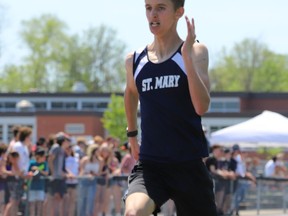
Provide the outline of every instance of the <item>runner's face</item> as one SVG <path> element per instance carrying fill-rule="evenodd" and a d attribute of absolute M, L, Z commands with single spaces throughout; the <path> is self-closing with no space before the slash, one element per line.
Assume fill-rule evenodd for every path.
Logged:
<path fill-rule="evenodd" d="M 175 26 L 175 28 L 179 17 L 177 11 L 175 11 L 174 6 L 171 0 L 145 0 L 146 15 L 148 22 L 150 30 L 154 35 L 159 36 L 168 32 Z"/>

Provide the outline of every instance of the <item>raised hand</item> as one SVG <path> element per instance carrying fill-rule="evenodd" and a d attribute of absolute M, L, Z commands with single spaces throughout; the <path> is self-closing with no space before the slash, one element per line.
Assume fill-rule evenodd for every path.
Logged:
<path fill-rule="evenodd" d="M 194 43 L 195 43 L 196 36 L 195 31 L 195 27 L 194 18 L 191 19 L 191 22 L 187 16 L 185 16 L 185 18 L 187 26 L 187 36 L 185 41 L 182 47 L 182 55 L 187 55 L 191 56 L 192 52 L 192 48 Z"/>

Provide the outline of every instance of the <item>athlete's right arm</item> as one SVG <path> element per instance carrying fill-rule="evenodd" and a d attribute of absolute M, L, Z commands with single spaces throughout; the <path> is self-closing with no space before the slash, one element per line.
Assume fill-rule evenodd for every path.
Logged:
<path fill-rule="evenodd" d="M 133 74 L 133 53 L 131 53 L 127 55 L 125 63 L 126 69 L 126 86 L 124 95 L 124 99 L 126 116 L 127 121 L 128 131 L 132 131 L 137 130 L 137 117 L 138 103 L 139 97 Z M 138 160 L 139 156 L 139 147 L 137 137 L 129 137 L 128 141 L 130 142 L 132 154 L 135 160 Z"/>

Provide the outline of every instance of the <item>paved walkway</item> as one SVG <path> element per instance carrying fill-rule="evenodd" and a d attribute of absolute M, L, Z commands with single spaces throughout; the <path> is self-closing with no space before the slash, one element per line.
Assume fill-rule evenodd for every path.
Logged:
<path fill-rule="evenodd" d="M 283 209 L 278 209 L 280 210 L 274 209 L 276 210 L 261 210 L 258 215 L 257 212 L 257 210 L 243 210 L 239 212 L 240 216 L 259 216 L 257 215 L 262 216 L 288 216 L 288 209 L 286 213 L 284 213 Z M 163 214 L 158 214 L 158 216 L 166 216 Z"/>
<path fill-rule="evenodd" d="M 256 215 L 265 216 L 285 216 L 283 215 L 287 216 L 288 215 L 288 211 L 287 210 L 285 214 L 283 210 L 284 209 L 278 209 L 280 210 L 274 209 L 276 210 L 260 210 L 258 215 L 257 213 L 257 210 L 243 210 L 239 212 L 240 216 L 258 216 Z"/>

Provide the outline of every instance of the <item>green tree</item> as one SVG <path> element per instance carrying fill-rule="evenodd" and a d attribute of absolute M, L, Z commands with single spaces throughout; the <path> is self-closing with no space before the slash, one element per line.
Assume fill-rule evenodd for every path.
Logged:
<path fill-rule="evenodd" d="M 287 65 L 288 56 L 276 54 L 269 50 L 266 45 L 255 39 L 246 39 L 235 45 L 231 51 L 227 53 L 227 50 L 223 49 L 218 61 L 210 71 L 211 83 L 211 89 L 215 91 L 259 91 L 263 92 L 274 91 L 288 91 L 288 63 Z"/>
<path fill-rule="evenodd" d="M 257 149 L 257 153 L 261 154 L 262 155 L 268 159 L 268 160 L 280 153 L 284 152 L 285 149 L 281 147 L 260 147 L 258 148 Z"/>
<path fill-rule="evenodd" d="M 24 68 L 20 66 L 10 65 L 6 65 L 8 66 L 5 66 L 2 72 L 1 71 L 0 88 L 1 92 L 16 92 L 29 91 L 29 87 L 30 87 L 28 82 L 26 78 L 25 80 L 25 68 Z"/>
<path fill-rule="evenodd" d="M 22 38 L 24 42 L 28 47 L 29 53 L 25 58 L 24 62 L 24 66 L 27 72 L 26 76 L 29 81 L 31 88 L 35 88 L 41 91 L 56 91 L 61 81 L 61 76 L 62 62 L 67 54 L 67 48 L 70 41 L 70 38 L 67 32 L 67 27 L 65 23 L 61 21 L 56 17 L 52 15 L 43 15 L 39 18 L 34 18 L 27 21 L 23 21 L 23 25 L 21 33 Z"/>
<path fill-rule="evenodd" d="M 110 92 L 123 91 L 125 80 L 124 53 L 126 45 L 118 39 L 115 31 L 105 26 L 95 27 L 89 29 L 85 31 L 80 35 L 70 35 L 66 24 L 53 15 L 46 14 L 39 17 L 23 22 L 22 30 L 20 33 L 24 43 L 28 49 L 28 53 L 24 58 L 22 66 L 12 65 L 11 68 L 22 68 L 18 72 L 25 81 L 25 86 L 20 84 L 19 91 L 26 91 L 32 88 L 44 92 L 67 92 L 71 91 L 73 84 L 80 81 L 85 84 L 89 92 Z M 9 70 L 4 70 L 0 75 L 5 81 L 0 82 L 5 85 L 14 81 L 8 80 L 11 76 L 5 73 Z M 10 89 L 10 86 L 1 86 L 5 89 Z"/>
<path fill-rule="evenodd" d="M 127 124 L 126 119 L 124 104 L 124 100 L 123 96 L 118 96 L 114 94 L 112 94 L 110 104 L 109 102 L 108 107 L 105 111 L 103 115 L 102 122 L 105 128 L 111 136 L 118 138 L 123 142 L 127 139 L 126 136 L 126 128 Z"/>
<path fill-rule="evenodd" d="M 124 58 L 123 58 L 126 45 L 116 38 L 116 33 L 114 30 L 102 25 L 103 26 L 91 28 L 84 32 L 81 36 L 77 35 L 71 37 L 71 43 L 69 43 L 69 57 L 63 61 L 63 67 L 66 69 L 62 71 L 64 76 L 63 85 L 60 91 L 64 91 L 71 88 L 71 86 L 77 81 L 82 81 L 90 92 L 108 92 L 123 91 L 123 87 L 125 82 L 125 75 Z"/>
<path fill-rule="evenodd" d="M 125 44 L 116 38 L 116 31 L 107 27 L 102 25 L 102 26 L 95 28 L 91 28 L 84 32 L 83 36 L 80 39 L 80 50 L 84 53 L 85 58 L 80 58 L 82 61 L 81 65 L 83 70 L 83 81 L 86 85 L 89 90 L 93 92 L 107 92 L 123 91 L 125 80 L 124 53 L 126 46 Z"/>

